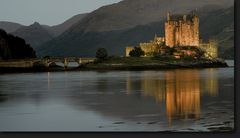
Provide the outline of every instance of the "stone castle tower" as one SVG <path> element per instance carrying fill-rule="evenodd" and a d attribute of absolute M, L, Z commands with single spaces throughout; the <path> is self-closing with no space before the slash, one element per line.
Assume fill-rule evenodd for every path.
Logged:
<path fill-rule="evenodd" d="M 199 46 L 199 17 L 193 13 L 192 14 L 184 15 L 177 15 L 179 14 L 174 15 L 170 15 L 170 13 L 169 12 L 167 16 L 167 20 L 165 23 L 165 41 L 166 45 L 170 47 L 175 46 Z"/>

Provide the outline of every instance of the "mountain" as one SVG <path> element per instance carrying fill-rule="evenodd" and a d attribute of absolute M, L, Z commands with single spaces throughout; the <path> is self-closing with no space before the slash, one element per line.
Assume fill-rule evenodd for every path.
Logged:
<path fill-rule="evenodd" d="M 65 22 L 58 25 L 53 26 L 49 27 L 44 27 L 47 29 L 52 33 L 53 33 L 54 37 L 58 36 L 68 29 L 73 25 L 78 22 L 82 19 L 88 14 L 86 13 L 82 14 L 80 14 L 76 15 L 65 21 Z"/>
<path fill-rule="evenodd" d="M 10 34 L 7 34 L 4 30 L 0 29 L 0 59 L 4 59 L 2 60 L 9 59 L 17 59 L 30 58 L 34 58 L 36 57 L 35 52 L 28 44 L 26 44 L 24 39 L 14 36 Z"/>
<path fill-rule="evenodd" d="M 35 49 L 36 48 L 41 44 L 50 40 L 53 39 L 53 35 L 47 30 L 42 26 L 39 23 L 35 22 L 35 23 L 29 26 L 25 26 L 20 28 L 13 32 L 11 33 L 14 35 L 18 36 L 22 38 Z"/>
<path fill-rule="evenodd" d="M 220 49 L 219 53 L 220 57 L 222 57 L 228 59 L 234 59 L 234 27 L 233 22 L 231 25 L 227 27 L 221 32 L 217 35 L 216 34 L 215 39 L 219 40 L 219 51 Z"/>
<path fill-rule="evenodd" d="M 47 55 L 54 56 L 95 56 L 95 53 L 98 48 L 102 47 L 107 49 L 110 55 L 124 55 L 125 47 L 131 45 L 136 45 L 141 42 L 145 42 L 153 39 L 154 35 L 164 36 L 164 22 L 166 18 L 166 13 L 169 11 L 173 13 L 187 13 L 198 8 L 197 10 L 200 15 L 201 26 L 200 29 L 201 35 L 204 39 L 215 36 L 221 33 L 229 24 L 233 23 L 233 6 L 233 1 L 225 0 L 181 0 L 181 4 L 178 0 L 172 0 L 168 1 L 162 0 L 125 0 L 121 2 L 107 6 L 102 7 L 91 13 L 74 25 L 64 33 L 55 39 L 44 44 L 36 50 L 38 55 L 43 56 Z"/>
<path fill-rule="evenodd" d="M 118 3 L 102 7 L 89 14 L 77 24 L 72 27 L 68 32 L 78 32 L 82 31 L 87 32 L 100 32 L 118 30 L 126 29 L 134 27 L 138 25 L 143 25 L 147 24 L 161 20 L 166 17 L 167 12 L 170 11 L 174 13 L 186 13 L 191 11 L 197 9 L 207 6 L 213 5 L 216 7 L 230 7 L 230 5 L 233 5 L 233 0 L 176 0 L 124 0 Z"/>
<path fill-rule="evenodd" d="M 62 23 L 58 25 L 52 26 L 44 25 L 40 25 L 40 24 L 36 22 L 33 24 L 29 26 L 25 26 L 17 23 L 1 21 L 0 24 L 0 28 L 1 28 L 7 32 L 17 36 L 21 37 L 25 39 L 27 43 L 29 43 L 34 49 L 45 42 L 46 42 L 53 39 L 53 38 L 58 36 L 68 29 L 73 25 L 78 22 L 88 14 L 86 13 L 82 14 L 79 14 L 74 16 Z"/>
<path fill-rule="evenodd" d="M 204 13 L 203 10 L 201 16 L 204 17 L 200 23 L 200 35 L 202 40 L 205 41 L 210 38 L 210 39 L 214 39 L 218 41 L 219 45 L 218 50 L 219 48 L 219 56 L 223 58 L 229 58 L 233 59 L 234 57 L 234 9 L 232 6 L 231 8 L 218 10 L 209 13 L 205 11 Z"/>
<path fill-rule="evenodd" d="M 9 33 L 13 32 L 22 27 L 24 26 L 22 25 L 17 23 L 2 21 L 0 21 L 0 29 L 2 29 L 6 31 L 8 33 Z"/>

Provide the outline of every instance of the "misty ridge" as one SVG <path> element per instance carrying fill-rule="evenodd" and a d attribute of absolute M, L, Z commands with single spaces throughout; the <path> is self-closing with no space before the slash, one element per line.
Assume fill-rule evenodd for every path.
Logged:
<path fill-rule="evenodd" d="M 178 0 L 124 0 L 118 3 L 104 6 L 90 13 L 80 14 L 74 16 L 65 22 L 55 26 L 43 25 L 37 22 L 36 22 L 29 26 L 25 26 L 17 23 L 7 22 L 0 22 L 0 27 L 9 33 L 23 38 L 35 50 L 37 55 L 41 57 L 46 56 L 81 56 L 90 57 L 94 56 L 97 49 L 101 47 L 107 49 L 109 54 L 120 56 L 124 55 L 125 46 L 135 46 L 142 42 L 146 42 L 153 39 L 156 33 L 159 36 L 164 36 L 164 24 L 167 12 L 184 14 L 196 10 L 200 18 L 200 39 L 205 40 L 212 38 L 216 39 L 219 43 L 219 52 L 221 58 L 234 58 L 234 15 L 233 0 L 181 0 L 181 2 Z"/>

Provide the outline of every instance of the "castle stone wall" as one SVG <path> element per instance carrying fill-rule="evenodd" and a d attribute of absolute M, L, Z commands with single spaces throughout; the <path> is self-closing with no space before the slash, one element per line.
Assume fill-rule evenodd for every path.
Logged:
<path fill-rule="evenodd" d="M 139 47 L 145 52 L 145 56 L 147 56 L 151 53 L 155 52 L 156 50 L 156 46 L 154 44 L 150 43 L 143 43 L 142 45 L 141 43 Z"/>
<path fill-rule="evenodd" d="M 217 58 L 218 56 L 218 46 L 217 48 L 218 43 L 216 41 L 212 40 L 210 40 L 209 43 L 201 43 L 200 46 L 202 49 L 206 51 L 205 56 L 205 57 L 210 58 Z"/>
<path fill-rule="evenodd" d="M 172 20 L 170 16 L 168 21 L 165 24 L 165 33 L 166 45 L 171 47 L 176 46 L 199 46 L 199 18 L 196 16 L 191 17 L 193 18 L 187 19 L 186 18 L 187 15 L 183 15 L 181 19 L 177 20 Z"/>
<path fill-rule="evenodd" d="M 174 46 L 175 44 L 175 29 L 174 25 L 175 27 L 174 23 L 168 22 L 166 23 L 165 24 L 165 42 L 167 46 Z"/>
<path fill-rule="evenodd" d="M 126 47 L 125 51 L 126 53 L 125 52 L 126 57 L 127 57 L 131 56 L 129 55 L 130 51 L 131 51 L 135 48 L 133 47 Z"/>

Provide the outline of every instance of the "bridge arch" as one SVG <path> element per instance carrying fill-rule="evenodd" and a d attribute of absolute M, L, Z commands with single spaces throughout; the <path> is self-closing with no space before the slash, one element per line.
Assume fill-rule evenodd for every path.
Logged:
<path fill-rule="evenodd" d="M 50 67 L 51 64 L 55 64 L 59 66 L 61 66 L 64 68 L 67 68 L 71 66 L 75 67 L 79 67 L 79 66 L 92 62 L 96 61 L 95 60 L 95 58 L 90 58 L 74 57 L 53 57 L 49 58 L 40 60 L 42 63 L 43 64 L 47 67 Z M 59 64 L 60 62 L 60 65 Z"/>

